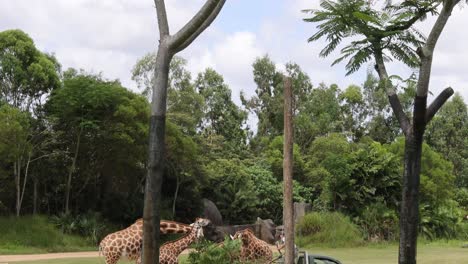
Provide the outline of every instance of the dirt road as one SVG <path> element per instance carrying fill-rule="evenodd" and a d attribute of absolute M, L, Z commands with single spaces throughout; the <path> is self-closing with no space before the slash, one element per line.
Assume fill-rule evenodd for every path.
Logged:
<path fill-rule="evenodd" d="M 23 261 L 46 260 L 51 259 L 74 258 L 89 258 L 98 257 L 99 255 L 98 251 L 90 251 L 86 252 L 76 252 L 58 253 L 36 254 L 14 255 L 0 255 L 0 264 L 11 262 Z M 276 246 L 271 246 L 272 252 L 277 253 Z M 188 254 L 191 249 L 188 249 L 181 253 L 184 254 Z"/>
<path fill-rule="evenodd" d="M 56 253 L 38 254 L 16 255 L 0 255 L 0 263 L 5 263 L 17 261 L 21 261 L 44 260 L 52 259 L 71 258 L 83 258 L 98 257 L 98 251 L 91 251 L 89 252 L 80 252 L 60 253 Z"/>

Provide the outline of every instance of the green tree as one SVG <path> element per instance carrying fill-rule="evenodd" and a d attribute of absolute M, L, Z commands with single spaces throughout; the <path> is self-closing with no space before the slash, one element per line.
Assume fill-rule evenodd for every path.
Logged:
<path fill-rule="evenodd" d="M 16 216 L 20 215 L 29 169 L 29 164 L 31 160 L 31 151 L 32 145 L 30 141 L 30 116 L 26 113 L 14 107 L 5 104 L 0 107 L 0 121 L 2 125 L 0 128 L 0 155 L 2 163 L 12 170 L 12 173 L 14 178 L 16 193 Z"/>
<path fill-rule="evenodd" d="M 167 126 L 166 145 L 167 149 L 165 181 L 168 183 L 168 187 L 163 190 L 164 199 L 172 202 L 172 217 L 192 221 L 191 219 L 196 216 L 196 212 L 200 211 L 202 186 L 206 181 L 201 168 L 199 157 L 199 147 L 196 143 L 193 138 L 185 134 L 182 128 L 168 121 Z"/>
<path fill-rule="evenodd" d="M 256 84 L 255 96 L 249 99 L 247 99 L 241 92 L 241 100 L 246 109 L 254 113 L 258 119 L 257 134 L 260 136 L 269 136 L 273 137 L 281 134 L 283 130 L 282 91 L 278 89 L 282 84 L 283 79 L 281 73 L 277 70 L 273 61 L 266 55 L 261 58 L 257 58 L 253 64 L 253 69 L 254 81 Z"/>
<path fill-rule="evenodd" d="M 320 210 L 329 210 L 334 208 L 334 199 L 337 195 L 337 187 L 340 182 L 344 182 L 349 176 L 349 172 L 347 157 L 352 151 L 351 145 L 343 135 L 335 133 L 328 134 L 330 135 L 317 137 L 306 151 L 305 158 L 306 162 L 305 167 L 305 175 L 307 178 L 307 186 L 314 188 L 314 207 Z M 327 160 L 334 160 L 334 164 L 331 164 L 331 172 L 325 167 L 324 162 Z"/>
<path fill-rule="evenodd" d="M 360 87 L 355 85 L 350 85 L 344 92 L 340 94 L 340 98 L 342 102 L 342 109 L 344 125 L 344 130 L 349 132 L 350 135 L 353 140 L 356 141 L 362 137 L 365 133 L 365 123 L 368 112 L 365 106 L 364 98 Z"/>
<path fill-rule="evenodd" d="M 122 175 L 113 171 L 120 168 L 123 172 L 131 164 L 136 171 L 141 171 L 146 153 L 145 146 L 145 138 L 147 134 L 148 105 L 144 98 L 136 95 L 124 88 L 116 81 L 107 81 L 98 76 L 88 74 L 83 72 L 79 73 L 73 70 L 68 70 L 65 74 L 64 84 L 62 88 L 54 90 L 46 106 L 46 111 L 55 130 L 59 135 L 58 147 L 64 151 L 68 160 L 68 174 L 65 186 L 65 199 L 64 204 L 65 212 L 71 211 L 69 207 L 73 179 L 82 181 L 77 193 L 84 188 L 89 181 L 89 175 L 97 175 L 102 188 L 100 192 L 102 196 L 108 195 L 115 185 L 112 179 Z M 126 187 L 135 186 L 130 184 Z"/>
<path fill-rule="evenodd" d="M 281 72 L 276 68 L 275 63 L 267 56 L 256 59 L 253 65 L 254 80 L 257 86 L 256 91 L 256 95 L 249 99 L 241 94 L 241 100 L 246 109 L 254 113 L 258 117 L 257 133 L 256 137 L 252 139 L 251 144 L 257 153 L 266 147 L 264 137 L 271 139 L 282 134 L 283 128 L 283 74 L 291 77 L 293 92 L 294 132 L 294 142 L 306 149 L 317 136 L 324 135 L 329 132 L 338 132 L 342 130 L 342 121 L 340 105 L 338 96 L 340 92 L 336 85 L 332 85 L 328 87 L 321 83 L 318 87 L 313 87 L 309 76 L 302 70 L 298 64 L 292 62 L 285 64 L 285 73 Z"/>
<path fill-rule="evenodd" d="M 326 0 L 321 2 L 321 10 L 306 10 L 314 15 L 304 21 L 318 23 L 317 31 L 308 41 L 315 41 L 322 38 L 326 38 L 328 43 L 320 53 L 321 56 L 328 56 L 336 49 L 343 39 L 351 37 L 363 37 L 353 41 L 341 50 L 341 57 L 335 60 L 333 65 L 349 58 L 346 68 L 350 75 L 371 59 L 375 60 L 375 68 L 384 87 L 392 109 L 406 138 L 406 146 L 401 214 L 399 263 L 416 263 L 417 230 L 419 213 L 418 202 L 422 144 L 426 126 L 438 110 L 453 93 L 451 87 L 444 90 L 428 108 L 427 98 L 433 54 L 437 42 L 455 6 L 461 0 L 447 1 L 403 1 L 397 5 L 393 5 L 391 1 L 386 1 L 382 9 L 378 9 L 378 5 L 369 5 L 367 1 L 361 0 L 346 1 L 342 0 L 330 1 Z M 412 114 L 412 122 L 404 110 L 395 88 L 387 71 L 385 62 L 394 58 L 413 68 L 419 67 L 418 80 L 415 85 L 414 107 Z M 439 14 L 427 40 L 412 26 L 418 21 L 426 17 L 427 13 Z M 442 9 L 438 11 L 441 5 Z"/>
<path fill-rule="evenodd" d="M 455 183 L 455 176 L 453 173 L 453 167 L 452 163 L 444 159 L 442 155 L 434 151 L 428 144 L 424 143 L 422 150 L 421 187 L 420 205 L 421 217 L 419 223 L 419 227 L 428 238 L 441 237 L 449 238 L 453 228 L 457 222 L 462 216 L 454 202 L 456 192 Z M 404 139 L 400 137 L 397 141 L 389 145 L 389 150 L 397 155 L 401 161 L 404 157 Z M 400 164 L 399 171 L 404 170 Z M 447 216 L 440 216 L 445 213 Z"/>
<path fill-rule="evenodd" d="M 260 203 L 254 190 L 254 182 L 251 175 L 247 172 L 247 168 L 243 162 L 237 159 L 217 159 L 205 165 L 205 169 L 208 179 L 209 187 L 205 191 L 206 196 L 211 200 L 215 202 L 225 220 L 232 224 L 236 224 L 255 221 L 257 206 Z"/>
<path fill-rule="evenodd" d="M 226 143 L 224 146 L 226 153 L 239 153 L 246 148 L 247 133 L 245 126 L 247 116 L 247 112 L 239 108 L 231 99 L 231 91 L 225 83 L 222 76 L 212 69 L 208 68 L 204 72 L 199 74 L 195 83 L 196 88 L 199 94 L 205 99 L 204 116 L 200 124 L 201 131 L 205 136 L 209 136 L 215 134 L 223 137 Z"/>
<path fill-rule="evenodd" d="M 7 30 L 0 33 L 0 101 L 4 103 L 8 104 L 21 111 L 35 113 L 32 115 L 36 118 L 39 114 L 37 110 L 42 103 L 42 98 L 55 88 L 60 87 L 60 82 L 58 73 L 60 72 L 60 65 L 53 55 L 42 53 L 35 46 L 34 42 L 27 34 L 20 30 Z M 26 133 L 26 146 L 24 142 L 18 141 L 16 147 L 22 149 L 22 154 L 16 156 L 18 160 L 14 161 L 15 183 L 17 191 L 16 208 L 16 214 L 19 215 L 23 202 L 24 195 L 28 178 L 28 174 L 31 170 L 31 162 L 42 158 L 42 154 L 37 156 L 38 152 L 39 144 L 38 140 L 43 138 L 44 129 L 39 129 L 40 120 L 34 120 L 30 117 L 27 126 L 23 126 L 24 130 L 18 136 L 22 133 Z M 24 115 L 13 111 L 11 113 L 17 117 Z"/>
<path fill-rule="evenodd" d="M 27 34 L 20 30 L 7 30 L 0 33 L 0 98 L 11 105 L 25 111 L 29 111 L 35 108 L 36 104 L 40 103 L 41 97 L 59 86 L 60 82 L 57 69 L 59 68 L 57 62 L 53 56 L 45 54 L 37 50 L 33 41 Z"/>
<path fill-rule="evenodd" d="M 400 190 L 399 170 L 396 156 L 384 148 L 380 143 L 370 140 L 353 143 L 348 142 L 343 135 L 333 134 L 325 137 L 318 137 L 312 144 L 307 157 L 306 174 L 314 188 L 314 194 L 317 199 L 314 204 L 320 209 L 327 209 L 338 210 L 354 216 L 360 216 L 363 209 L 380 200 L 384 200 L 389 208 L 396 209 L 397 203 L 397 196 Z"/>
<path fill-rule="evenodd" d="M 168 85 L 168 117 L 171 121 L 184 129 L 184 133 L 191 135 L 195 135 L 198 125 L 201 121 L 203 114 L 204 99 L 195 89 L 190 72 L 186 69 L 187 61 L 183 58 L 175 55 L 169 66 Z M 132 71 L 132 79 L 137 82 L 138 87 L 143 90 L 142 94 L 151 99 L 152 85 L 155 81 L 154 70 L 156 63 L 156 53 L 149 53 L 138 60 Z"/>
<path fill-rule="evenodd" d="M 258 161 L 247 169 L 247 173 L 252 176 L 254 183 L 254 191 L 257 196 L 258 201 L 257 208 L 257 216 L 263 219 L 272 219 L 275 223 L 283 221 L 283 188 L 281 182 L 273 174 L 269 165 L 265 164 L 265 162 Z"/>
<path fill-rule="evenodd" d="M 443 155 L 445 159 L 449 160 L 453 163 L 457 186 L 467 188 L 468 186 L 468 114 L 467 107 L 460 94 L 455 94 L 452 100 L 446 103 L 428 126 L 425 138 L 429 145 Z"/>
<path fill-rule="evenodd" d="M 283 180 L 283 149 L 284 141 L 283 136 L 277 136 L 271 141 L 265 151 L 264 156 L 267 161 L 271 167 L 274 176 L 279 180 Z M 306 180 L 303 172 L 305 164 L 304 160 L 302 156 L 300 147 L 296 144 L 294 144 L 293 149 L 293 165 L 294 169 L 293 174 L 293 178 L 302 184 L 306 184 Z"/>
<path fill-rule="evenodd" d="M 398 121 L 391 112 L 391 107 L 388 101 L 384 87 L 380 85 L 378 78 L 370 71 L 368 71 L 366 80 L 363 85 L 364 96 L 367 108 L 369 112 L 369 119 L 366 125 L 367 127 L 367 135 L 374 140 L 383 144 L 393 142 L 395 138 L 401 134 L 401 130 L 399 126 Z M 399 95 L 400 99 L 401 95 Z"/>
<path fill-rule="evenodd" d="M 337 85 L 326 86 L 325 84 L 321 84 L 313 89 L 301 108 L 300 112 L 295 117 L 295 129 L 297 135 L 295 135 L 296 141 L 304 150 L 308 149 L 311 143 L 318 137 L 326 135 L 329 133 L 339 132 L 343 132 L 343 123 L 342 110 L 340 104 L 340 94 L 341 92 Z"/>

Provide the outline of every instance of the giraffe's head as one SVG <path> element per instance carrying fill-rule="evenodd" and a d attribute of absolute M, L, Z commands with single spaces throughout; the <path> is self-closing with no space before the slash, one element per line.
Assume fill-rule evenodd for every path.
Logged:
<path fill-rule="evenodd" d="M 208 226 L 206 225 L 210 224 L 210 220 L 208 219 L 200 218 L 196 218 L 195 222 L 189 225 L 196 230 L 196 235 L 197 239 L 202 237 L 204 236 L 203 231 L 203 227 Z"/>
<path fill-rule="evenodd" d="M 252 237 L 256 237 L 255 236 L 252 231 L 252 230 L 247 228 L 236 232 L 234 236 L 230 237 L 234 240 L 235 239 L 240 239 L 244 245 L 248 244 Z"/>

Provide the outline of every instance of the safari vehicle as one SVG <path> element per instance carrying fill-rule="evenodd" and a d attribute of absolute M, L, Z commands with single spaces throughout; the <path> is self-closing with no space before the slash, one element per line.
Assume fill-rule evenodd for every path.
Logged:
<path fill-rule="evenodd" d="M 342 264 L 341 262 L 333 258 L 326 256 L 317 255 L 308 253 L 307 251 L 298 251 L 295 260 L 295 264 Z M 277 263 L 284 263 L 284 258 L 280 258 Z"/>

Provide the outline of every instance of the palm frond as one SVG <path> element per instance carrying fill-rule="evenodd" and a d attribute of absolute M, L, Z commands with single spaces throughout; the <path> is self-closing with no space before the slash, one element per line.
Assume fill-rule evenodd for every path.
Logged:
<path fill-rule="evenodd" d="M 349 61 L 345 67 L 347 71 L 346 75 L 349 75 L 355 72 L 360 69 L 360 68 L 363 64 L 371 59 L 371 54 L 372 56 L 371 50 L 367 49 L 359 49 L 355 54 Z"/>

